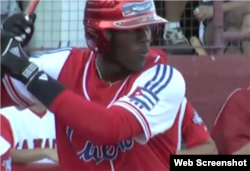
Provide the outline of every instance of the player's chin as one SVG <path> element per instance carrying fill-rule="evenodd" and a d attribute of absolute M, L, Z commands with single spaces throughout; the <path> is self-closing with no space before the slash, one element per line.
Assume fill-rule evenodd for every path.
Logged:
<path fill-rule="evenodd" d="M 133 55 L 133 58 L 127 58 L 126 62 L 125 60 L 124 63 L 125 64 L 124 67 L 125 65 L 127 69 L 131 72 L 137 72 L 143 69 L 145 65 L 147 58 L 148 54 L 147 53 L 143 54 L 139 53 L 141 54 L 137 54 Z"/>
<path fill-rule="evenodd" d="M 129 70 L 133 72 L 137 72 L 143 69 L 144 65 L 145 67 L 146 60 L 144 60 L 139 62 L 137 61 L 135 62 L 130 64 L 129 66 Z"/>

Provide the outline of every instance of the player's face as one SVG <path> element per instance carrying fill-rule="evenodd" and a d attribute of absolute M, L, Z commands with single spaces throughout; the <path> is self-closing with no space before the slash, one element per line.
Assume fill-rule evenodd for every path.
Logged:
<path fill-rule="evenodd" d="M 143 28 L 136 29 L 130 30 L 114 31 L 112 35 L 111 44 L 111 52 L 114 53 L 115 58 L 116 56 L 116 61 L 125 68 L 130 71 L 139 71 L 144 65 L 150 49 L 150 45 L 152 37 L 151 36 L 151 31 L 150 27 L 145 27 Z"/>

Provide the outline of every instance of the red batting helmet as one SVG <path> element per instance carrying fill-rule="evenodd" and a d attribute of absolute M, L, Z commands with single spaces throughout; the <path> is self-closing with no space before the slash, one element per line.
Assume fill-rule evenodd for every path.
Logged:
<path fill-rule="evenodd" d="M 88 46 L 88 47 L 97 52 L 101 52 L 101 53 L 109 51 L 109 42 L 104 32 L 107 29 L 114 29 L 118 30 L 139 28 L 150 25 L 164 24 L 168 21 L 160 17 L 156 14 L 155 7 L 153 0 L 88 0 L 86 3 L 84 21 L 85 30 L 85 34 Z"/>

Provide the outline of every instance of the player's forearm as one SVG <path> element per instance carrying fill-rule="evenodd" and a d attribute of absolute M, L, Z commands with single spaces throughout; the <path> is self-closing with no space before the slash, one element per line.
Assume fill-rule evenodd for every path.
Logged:
<path fill-rule="evenodd" d="M 200 145 L 198 145 L 194 147 L 191 148 L 178 151 L 177 150 L 177 155 L 199 155 L 206 154 L 210 154 L 214 155 L 219 153 L 218 152 L 215 144 L 212 139 L 209 139 L 208 141 Z"/>
<path fill-rule="evenodd" d="M 11 151 L 11 157 L 13 162 L 18 163 L 31 163 L 48 157 L 46 155 L 43 150 L 44 149 L 33 149 L 17 150 L 15 149 Z"/>
<path fill-rule="evenodd" d="M 235 155 L 250 155 L 250 142 L 248 143 L 240 149 L 234 153 L 232 154 Z"/>
<path fill-rule="evenodd" d="M 142 129 L 136 118 L 126 110 L 116 106 L 109 109 L 98 104 L 93 102 L 88 101 L 76 94 L 69 91 L 65 91 L 55 101 L 50 108 L 62 122 L 66 125 L 70 127 L 77 132 L 80 132 L 90 139 L 89 140 L 97 144 L 103 145 L 116 143 L 122 140 L 130 138 L 143 133 Z"/>
<path fill-rule="evenodd" d="M 56 81 L 50 78 L 48 81 L 38 80 L 40 79 L 35 80 L 28 86 L 28 90 L 40 101 L 57 116 L 57 117 L 63 124 L 68 126 L 75 131 L 85 135 L 89 140 L 98 145 L 113 144 L 125 139 L 130 138 L 143 133 L 142 127 L 135 117 L 131 114 L 125 109 L 118 107 L 112 107 L 109 109 L 103 106 L 96 103 L 85 100 L 82 96 L 76 94 L 68 90 L 62 85 Z"/>
<path fill-rule="evenodd" d="M 12 101 L 7 92 L 4 85 L 3 84 L 2 82 L 1 85 L 1 108 L 15 105 L 16 104 Z"/>
<path fill-rule="evenodd" d="M 236 0 L 238 1 L 232 0 L 232 2 L 224 3 L 223 3 L 222 7 L 224 12 L 227 12 L 236 8 L 247 5 L 250 5 L 250 2 L 248 1 L 240 1 Z"/>

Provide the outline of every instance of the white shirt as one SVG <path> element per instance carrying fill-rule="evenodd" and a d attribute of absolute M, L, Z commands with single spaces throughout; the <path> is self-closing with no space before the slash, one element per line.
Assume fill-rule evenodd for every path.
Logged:
<path fill-rule="evenodd" d="M 33 113 L 31 110 L 27 109 L 20 111 L 18 110 L 14 107 L 7 107 L 9 108 L 4 108 L 0 110 L 3 115 L 7 118 L 10 123 L 12 131 L 13 141 L 14 139 L 14 144 L 13 144 L 15 149 L 24 149 L 45 148 L 56 148 L 55 139 L 55 130 L 54 115 L 48 111 L 42 116 L 41 117 Z M 52 162 L 52 161 L 48 159 L 44 159 L 36 162 L 47 162 L 45 163 Z"/>

